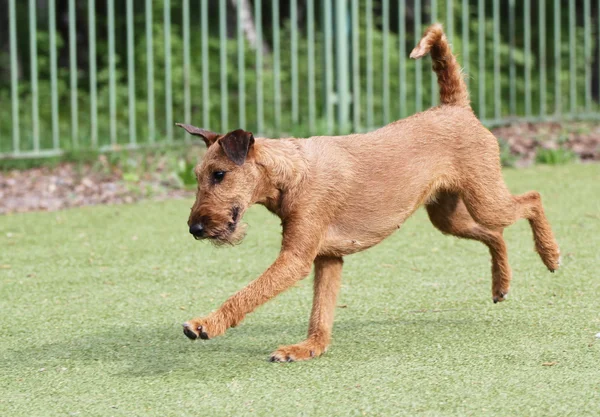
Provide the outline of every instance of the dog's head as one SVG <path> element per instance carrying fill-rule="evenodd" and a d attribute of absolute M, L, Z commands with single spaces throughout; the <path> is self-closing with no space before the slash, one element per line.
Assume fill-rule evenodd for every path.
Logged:
<path fill-rule="evenodd" d="M 196 199 L 191 211 L 188 221 L 189 230 L 196 240 L 207 239 L 216 244 L 235 244 L 240 242 L 245 234 L 245 225 L 240 222 L 245 211 L 253 202 L 253 198 L 260 174 L 255 162 L 254 147 L 254 138 L 252 133 L 239 129 L 223 135 L 189 125 L 177 124 L 191 134 L 201 137 L 208 147 L 207 151 L 201 163 L 194 169 L 198 183 Z"/>

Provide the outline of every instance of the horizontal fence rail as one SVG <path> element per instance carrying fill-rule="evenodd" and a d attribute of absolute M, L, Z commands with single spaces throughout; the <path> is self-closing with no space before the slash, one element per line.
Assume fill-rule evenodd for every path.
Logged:
<path fill-rule="evenodd" d="M 572 119 L 600 120 L 600 29 L 600 0 L 286 0 L 77 0 L 0 0 L 0 158 L 46 157 L 84 150 L 103 151 L 186 143 L 184 132 L 174 129 L 174 122 L 183 122 L 222 132 L 242 128 L 267 137 L 305 136 L 367 131 L 438 104 L 438 86 L 429 59 L 414 62 L 407 57 L 429 23 L 442 22 L 465 73 L 475 113 L 488 126 L 516 121 L 546 121 Z"/>

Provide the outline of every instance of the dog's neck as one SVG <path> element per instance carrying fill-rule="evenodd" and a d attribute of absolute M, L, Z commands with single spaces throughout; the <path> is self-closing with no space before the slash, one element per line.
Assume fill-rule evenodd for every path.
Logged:
<path fill-rule="evenodd" d="M 302 148 L 297 140 L 276 140 L 258 138 L 254 146 L 256 162 L 262 171 L 263 177 L 257 187 L 255 197 L 256 203 L 261 204 L 280 217 L 284 217 L 286 209 L 282 206 L 285 197 L 293 195 L 305 178 L 308 171 L 308 164 Z"/>

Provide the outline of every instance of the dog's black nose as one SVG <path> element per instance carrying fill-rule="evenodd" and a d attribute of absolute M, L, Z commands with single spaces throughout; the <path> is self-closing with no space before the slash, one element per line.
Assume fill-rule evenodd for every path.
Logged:
<path fill-rule="evenodd" d="M 202 238 L 204 235 L 204 229 L 202 224 L 201 223 L 197 223 L 190 226 L 189 231 L 194 237 L 198 238 Z"/>

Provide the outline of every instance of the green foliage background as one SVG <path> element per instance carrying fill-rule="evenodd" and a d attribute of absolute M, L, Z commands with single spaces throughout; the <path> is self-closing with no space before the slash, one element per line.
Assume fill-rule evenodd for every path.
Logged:
<path fill-rule="evenodd" d="M 299 29 L 298 59 L 300 122 L 292 122 L 291 61 L 291 23 L 288 16 L 282 15 L 280 31 L 281 53 L 280 58 L 281 104 L 275 102 L 273 53 L 263 55 L 264 132 L 257 131 L 256 96 L 256 51 L 245 42 L 244 79 L 239 79 L 235 28 L 228 22 L 231 35 L 224 45 L 227 52 L 227 67 L 222 69 L 219 63 L 221 44 L 218 32 L 218 4 L 214 1 L 209 8 L 209 103 L 202 101 L 201 33 L 199 4 L 192 4 L 190 19 L 192 122 L 214 130 L 226 130 L 240 127 L 274 137 L 287 135 L 304 136 L 327 133 L 325 114 L 325 95 L 324 40 L 321 9 L 316 4 L 315 39 L 316 122 L 312 129 L 308 122 L 308 47 L 305 23 Z M 410 19 L 404 28 L 398 28 L 397 9 L 390 9 L 390 29 L 387 51 L 383 49 L 381 2 L 374 1 L 373 57 L 367 57 L 365 2 L 360 0 L 359 24 L 360 42 L 361 130 L 373 128 L 417 111 L 415 61 L 400 57 L 398 29 L 405 31 L 407 55 L 417 41 Z M 511 115 L 509 96 L 511 81 L 509 73 L 509 28 L 507 19 L 501 20 L 498 56 L 500 68 L 500 114 L 502 118 L 525 114 L 525 73 L 527 66 L 531 71 L 532 116 L 539 115 L 540 101 L 539 42 L 536 17 L 532 17 L 532 54 L 525 55 L 523 32 L 523 5 L 517 2 L 516 7 L 514 60 L 515 64 L 516 114 Z M 494 55 L 492 7 L 486 7 L 485 24 L 486 41 L 484 68 L 479 68 L 477 1 L 470 1 L 468 76 L 474 110 L 479 111 L 479 79 L 485 71 L 485 114 L 478 115 L 487 121 L 494 118 Z M 569 62 L 568 15 L 564 10 L 561 19 L 561 50 L 562 62 L 559 79 L 555 79 L 553 9 L 548 5 L 546 15 L 546 108 L 549 115 L 555 112 L 555 83 L 560 82 L 562 111 L 570 112 L 569 90 L 570 74 Z M 144 1 L 135 0 L 135 107 L 137 142 L 148 141 L 147 68 Z M 129 125 L 125 2 L 117 2 L 116 25 L 116 120 L 118 144 L 129 143 Z M 26 2 L 19 2 L 17 9 L 22 76 L 19 82 L 19 120 L 22 150 L 32 149 L 32 104 L 29 61 L 29 38 Z M 154 1 L 153 6 L 154 90 L 156 135 L 159 141 L 166 135 L 165 58 L 163 3 Z M 184 121 L 184 93 L 182 7 L 180 2 L 173 2 L 171 10 L 171 63 L 174 121 Z M 51 99 L 48 31 L 41 18 L 37 33 L 39 69 L 39 100 L 41 143 L 44 148 L 51 147 Z M 109 145 L 109 95 L 108 46 L 106 36 L 106 22 L 97 18 L 98 98 L 99 145 Z M 78 90 L 79 148 L 90 147 L 90 101 L 86 48 L 78 51 Z M 58 87 L 60 146 L 68 150 L 74 146 L 70 131 L 71 115 L 68 62 L 59 60 Z M 0 76 L 0 153 L 12 150 L 12 115 L 10 105 L 10 78 Z M 580 24 L 575 31 L 576 114 L 583 110 L 586 86 L 585 71 L 584 29 Z M 462 63 L 465 53 L 460 22 L 462 1 L 454 1 L 454 25 L 453 48 Z M 427 58 L 422 65 L 422 108 L 426 110 L 432 103 L 430 63 Z M 373 61 L 373 126 L 367 126 L 367 60 Z M 228 122 L 224 127 L 221 122 L 221 71 L 226 71 Z M 272 44 L 272 20 L 270 2 L 264 2 L 263 31 L 266 42 Z M 245 87 L 246 126 L 239 126 L 238 113 L 240 102 L 238 87 L 241 80 Z M 400 103 L 400 65 L 406 68 L 406 103 Z M 383 88 L 390 91 L 390 120 L 384 120 Z M 389 86 L 384 86 L 382 78 L 385 53 L 389 60 Z M 66 53 L 69 49 L 62 47 L 69 41 L 58 34 L 57 50 Z M 8 69 L 8 55 L 0 53 L 0 68 Z M 428 23 L 429 2 L 424 2 L 423 27 Z M 438 2 L 438 17 L 446 17 L 445 2 Z M 281 109 L 281 120 L 278 127 L 275 118 L 276 106 Z M 82 2 L 77 6 L 86 17 L 87 3 Z M 210 116 L 207 125 L 202 115 L 207 105 Z M 183 132 L 175 131 L 176 139 L 184 140 Z M 331 133 L 343 133 L 347 126 Z"/>

